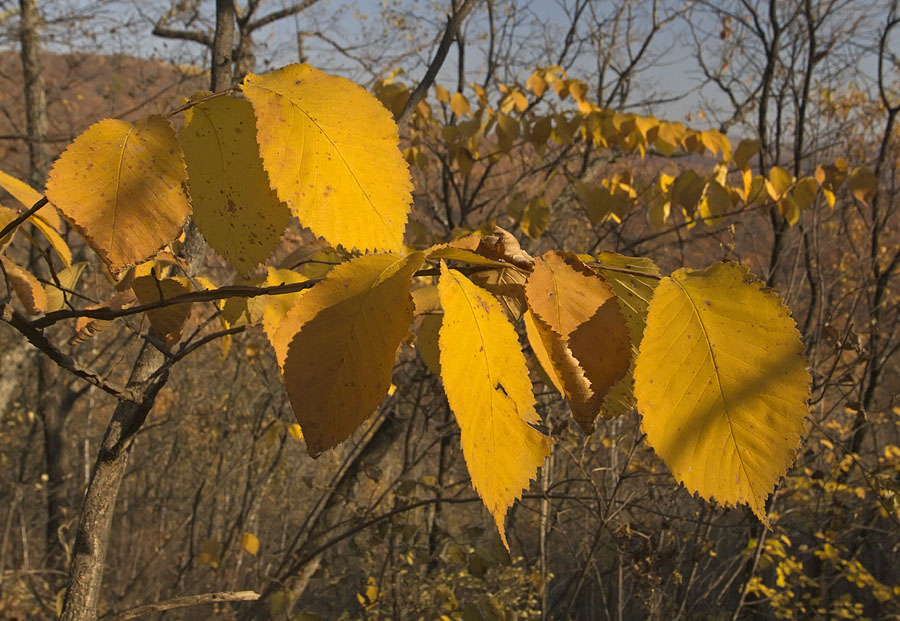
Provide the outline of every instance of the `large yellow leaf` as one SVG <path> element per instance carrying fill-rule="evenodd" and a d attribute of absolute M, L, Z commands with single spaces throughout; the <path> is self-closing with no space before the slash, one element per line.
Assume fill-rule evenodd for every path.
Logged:
<path fill-rule="evenodd" d="M 394 254 L 365 255 L 335 267 L 322 281 L 307 291 L 287 314 L 276 334 L 274 346 L 283 370 L 283 377 L 295 414 L 303 432 L 309 454 L 315 456 L 345 440 L 378 407 L 390 387 L 393 364 L 398 347 L 408 332 L 414 309 L 410 293 L 411 277 L 424 261 L 424 254 L 420 252 L 406 257 Z"/>
<path fill-rule="evenodd" d="M 93 125 L 76 139 L 53 165 L 47 184 L 47 197 L 65 215 L 91 246 L 114 271 L 140 262 L 153 255 L 163 246 L 177 237 L 190 211 L 188 199 L 182 188 L 186 175 L 180 148 L 170 124 L 162 116 L 153 116 L 134 125 L 124 121 L 107 119 Z"/>
<path fill-rule="evenodd" d="M 256 112 L 260 154 L 273 187 L 303 224 L 332 244 L 351 249 L 400 251 L 411 198 L 412 187 L 407 164 L 398 147 L 398 130 L 389 112 L 367 91 L 346 79 L 328 75 L 307 65 L 294 64 L 264 75 L 247 75 L 241 88 Z"/>
<path fill-rule="evenodd" d="M 533 478 L 549 451 L 551 440 L 530 426 L 539 422 L 525 360 L 514 329 L 493 296 L 470 281 L 460 272 L 448 269 L 442 262 L 438 287 L 444 313 L 439 339 L 441 372 L 446 395 L 461 429 L 461 444 L 473 485 L 493 516 L 506 547 L 505 517 L 508 510 Z"/>
<path fill-rule="evenodd" d="M 260 158 L 256 138 L 256 126 L 252 107 L 249 102 L 229 97 L 218 97 L 190 108 L 186 115 L 186 125 L 180 134 L 188 175 L 188 186 L 192 204 L 194 221 L 211 247 L 224 257 L 243 274 L 265 261 L 274 249 L 290 218 L 290 213 L 271 188 Z"/>
<path fill-rule="evenodd" d="M 810 392 L 810 378 L 799 332 L 785 304 L 745 268 L 735 263 L 718 263 L 702 271 L 679 270 L 659 283 L 649 307 L 647 323 L 635 370 L 635 394 L 649 442 L 687 489 L 728 506 L 745 502 L 765 524 L 765 500 L 793 460 L 801 440 Z"/>

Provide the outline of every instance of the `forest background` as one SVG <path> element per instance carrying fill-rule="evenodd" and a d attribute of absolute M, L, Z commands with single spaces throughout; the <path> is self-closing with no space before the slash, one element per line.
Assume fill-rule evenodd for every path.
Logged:
<path fill-rule="evenodd" d="M 228 82 L 299 60 L 369 88 L 397 116 L 441 48 L 447 54 L 425 101 L 438 130 L 401 122 L 401 144 L 417 185 L 407 244 L 420 248 L 495 224 L 513 232 L 534 257 L 550 248 L 649 256 L 666 272 L 728 258 L 745 264 L 785 298 L 803 335 L 813 379 L 810 423 L 796 462 L 768 503 L 772 530 L 765 529 L 746 508 L 724 509 L 685 492 L 647 444 L 636 413 L 598 422 L 590 437 L 571 423 L 567 405 L 537 364 L 539 413 L 557 441 L 538 479 L 509 515 L 507 552 L 469 482 L 449 409 L 425 348 L 405 345 L 394 371 L 395 391 L 369 423 L 346 443 L 313 461 L 306 454 L 265 335 L 255 328 L 236 335 L 227 350 L 214 343 L 199 347 L 174 370 L 134 442 L 115 510 L 100 605 L 103 614 L 195 593 L 257 591 L 262 600 L 184 608 L 165 617 L 378 618 L 897 618 L 900 586 L 895 569 L 900 522 L 900 365 L 898 140 L 895 119 L 900 107 L 900 32 L 896 4 L 834 0 L 649 2 L 575 0 L 555 3 L 490 0 L 450 3 L 256 2 L 237 2 Z M 173 109 L 192 93 L 208 88 L 217 10 L 215 1 L 97 2 L 0 1 L 0 169 L 42 190 L 51 161 L 87 126 L 105 117 L 133 120 Z M 82 500 L 115 400 L 41 356 L 5 323 L 0 325 L 0 617 L 47 618 L 59 612 Z M 773 182 L 773 165 L 797 179 L 817 180 L 807 201 L 734 200 L 734 208 L 720 209 L 691 189 L 687 172 L 741 186 L 741 170 L 716 168 L 732 154 L 685 143 L 684 127 L 720 130 L 736 147 L 744 139 L 759 141 L 745 168 Z M 71 355 L 112 377 L 126 377 L 148 330 L 137 316 L 74 339 L 73 326 L 54 326 Z M 618 114 L 616 130 L 627 136 L 635 115 L 681 122 L 638 143 L 588 141 L 581 115 L 585 100 Z M 271 264 L 319 277 L 340 257 L 293 222 Z M 109 298 L 103 267 L 72 233 L 64 235 L 81 270 L 71 287 L 87 303 Z M 20 235 L 8 252 L 37 273 L 51 248 L 36 235 L 39 250 Z M 224 285 L 236 278 L 226 263 L 209 252 L 203 270 Z M 856 166 L 865 166 L 877 181 L 867 190 L 843 182 Z"/>

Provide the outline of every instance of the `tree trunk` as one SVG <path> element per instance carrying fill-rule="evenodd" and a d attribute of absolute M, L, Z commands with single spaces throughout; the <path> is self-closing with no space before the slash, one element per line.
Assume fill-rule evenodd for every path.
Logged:
<path fill-rule="evenodd" d="M 40 18 L 37 8 L 37 0 L 20 0 L 21 16 L 21 28 L 20 35 L 24 88 L 26 120 L 30 161 L 29 182 L 37 189 L 43 188 L 50 162 L 50 153 L 46 139 L 48 132 L 48 123 L 46 93 L 42 70 L 40 41 L 38 33 Z"/>
<path fill-rule="evenodd" d="M 146 341 L 133 368 L 127 387 L 141 395 L 139 402 L 120 401 L 105 434 L 84 499 L 70 567 L 62 617 L 63 621 L 82 621 L 96 619 L 108 543 L 117 494 L 123 478 L 134 437 L 153 405 L 157 394 L 167 379 L 166 373 L 153 379 L 153 375 L 164 361 L 162 354 Z"/>

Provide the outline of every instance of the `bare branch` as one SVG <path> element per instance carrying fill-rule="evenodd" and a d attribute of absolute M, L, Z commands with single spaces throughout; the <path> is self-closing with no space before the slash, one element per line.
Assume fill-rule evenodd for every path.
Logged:
<path fill-rule="evenodd" d="M 210 593 L 186 596 L 164 601 L 140 606 L 117 613 L 108 614 L 101 617 L 101 621 L 122 621 L 164 611 L 187 607 L 222 602 L 230 602 L 253 601 L 259 599 L 260 595 L 253 591 L 233 591 L 229 592 Z"/>

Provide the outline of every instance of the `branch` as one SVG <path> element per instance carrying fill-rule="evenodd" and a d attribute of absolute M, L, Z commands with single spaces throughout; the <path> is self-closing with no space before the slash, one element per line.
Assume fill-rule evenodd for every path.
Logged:
<path fill-rule="evenodd" d="M 320 0 L 305 0 L 298 4 L 276 11 L 249 23 L 246 27 L 246 32 L 250 33 L 259 28 L 267 25 L 275 21 L 291 16 L 304 10 L 317 3 Z"/>
<path fill-rule="evenodd" d="M 322 277 L 301 282 L 262 287 L 238 285 L 223 286 L 215 289 L 201 290 L 141 305 L 118 309 L 107 307 L 88 309 L 67 309 L 51 312 L 27 324 L 32 328 L 43 329 L 63 320 L 83 317 L 108 321 L 175 305 L 203 302 L 212 302 L 235 297 L 252 298 L 264 295 L 280 295 L 298 292 L 309 288 L 320 282 Z M 494 266 L 472 266 L 461 270 L 468 274 L 497 268 Z M 416 272 L 414 276 L 431 276 L 440 274 L 439 269 L 424 268 Z M 512 263 L 509 268 L 517 268 Z"/>
<path fill-rule="evenodd" d="M 114 309 L 107 307 L 93 309 L 71 310 L 62 310 L 49 313 L 31 322 L 30 326 L 34 328 L 45 328 L 62 320 L 83 317 L 110 321 L 123 317 L 184 303 L 209 302 L 235 297 L 251 298 L 263 295 L 274 295 L 292 293 L 307 289 L 318 283 L 322 279 L 312 279 L 303 282 L 264 287 L 257 287 L 236 285 L 207 290 L 196 291 L 146 304 L 122 309 Z"/>
<path fill-rule="evenodd" d="M 445 30 L 434 57 L 427 70 L 425 75 L 407 100 L 402 111 L 396 120 L 399 127 L 406 125 L 414 109 L 425 96 L 428 90 L 433 84 L 437 74 L 443 64 L 450 47 L 464 18 L 476 3 L 478 0 L 466 0 L 463 4 L 448 20 Z"/>
<path fill-rule="evenodd" d="M 8 304 L 0 307 L 0 318 L 19 332 L 35 347 L 44 353 L 59 366 L 120 400 L 137 402 L 137 396 L 132 393 L 110 383 L 92 371 L 83 368 L 72 358 L 57 348 L 40 330 L 35 328 L 27 319 Z"/>
<path fill-rule="evenodd" d="M 47 197 L 43 197 L 34 204 L 31 208 L 24 212 L 0 230 L 0 239 L 1 239 L 14 230 L 31 216 L 43 207 L 49 203 Z"/>
<path fill-rule="evenodd" d="M 180 608 L 222 602 L 256 601 L 261 596 L 253 591 L 233 591 L 226 592 L 199 594 L 180 597 L 169 600 L 143 605 L 120 612 L 107 614 L 101 617 L 101 621 L 123 621 L 155 613 Z"/>
<path fill-rule="evenodd" d="M 178 30 L 162 27 L 158 25 L 153 28 L 152 34 L 164 38 L 187 40 L 199 43 L 207 47 L 212 47 L 212 41 L 208 35 L 197 31 Z"/>

